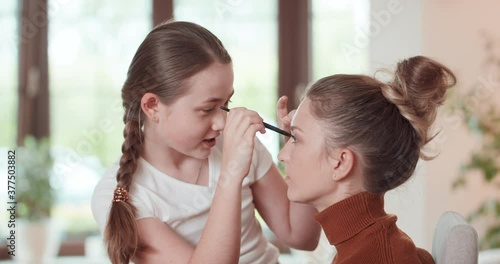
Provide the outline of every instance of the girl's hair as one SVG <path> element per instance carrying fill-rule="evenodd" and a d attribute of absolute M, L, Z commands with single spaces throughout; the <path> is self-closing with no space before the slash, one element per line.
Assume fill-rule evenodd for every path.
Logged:
<path fill-rule="evenodd" d="M 125 125 L 124 130 L 124 142 L 122 146 L 122 153 L 116 178 L 117 186 L 129 191 L 132 182 L 132 178 L 137 168 L 137 162 L 142 151 L 143 133 L 141 128 L 146 115 L 141 111 L 140 102 L 145 93 L 152 93 L 158 95 L 162 103 L 171 104 L 189 89 L 186 80 L 215 62 L 224 64 L 231 63 L 231 58 L 219 39 L 206 29 L 196 24 L 187 22 L 167 22 L 154 28 L 146 37 L 138 49 L 132 61 L 128 71 L 127 78 L 122 89 L 122 96 L 125 113 L 123 119 Z M 105 232 L 105 240 L 109 257 L 112 263 L 128 263 L 133 259 L 135 254 L 141 247 L 135 215 L 136 209 L 128 199 L 112 203 Z"/>
<path fill-rule="evenodd" d="M 430 128 L 436 118 L 438 107 L 444 102 L 447 89 L 456 84 L 456 78 L 450 69 L 435 61 L 423 56 L 416 56 L 398 63 L 394 76 L 394 80 L 384 83 L 371 77 L 362 75 L 335 75 L 323 78 L 313 84 L 311 88 L 307 90 L 306 95 L 311 101 L 311 111 L 314 117 L 318 119 L 326 129 L 326 141 L 327 151 L 339 147 L 350 147 L 359 158 L 364 176 L 364 186 L 367 191 L 373 193 L 383 193 L 396 187 L 405 182 L 413 173 L 419 158 L 429 160 L 433 158 L 425 155 L 423 148 L 435 135 L 431 135 Z"/>

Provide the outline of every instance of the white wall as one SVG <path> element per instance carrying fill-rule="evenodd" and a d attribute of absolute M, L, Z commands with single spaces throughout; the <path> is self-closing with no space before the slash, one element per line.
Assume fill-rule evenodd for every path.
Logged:
<path fill-rule="evenodd" d="M 379 25 L 381 29 L 379 33 L 371 35 L 370 52 L 370 64 L 372 73 L 381 68 L 392 68 L 397 61 L 422 53 L 422 9 L 420 1 L 386 0 L 371 0 L 371 28 L 374 33 Z M 426 193 L 425 186 L 426 179 L 424 171 L 425 167 L 419 165 L 416 176 L 400 187 L 387 193 L 386 198 L 386 212 L 398 215 L 398 226 L 412 238 L 417 246 L 422 247 L 426 247 L 425 242 L 425 234 L 421 231 L 427 228 L 425 218 L 426 214 L 425 205 Z"/>
<path fill-rule="evenodd" d="M 390 10 L 389 6 L 401 6 L 391 14 L 391 19 L 387 20 L 379 34 L 371 35 L 370 54 L 372 72 L 380 68 L 394 65 L 398 60 L 418 54 L 435 58 L 449 67 L 456 73 L 460 83 L 453 91 L 460 94 L 468 90 L 481 79 L 490 81 L 487 87 L 476 86 L 476 95 L 468 99 L 481 104 L 486 98 L 499 97 L 500 85 L 498 75 L 494 76 L 491 70 L 480 68 L 485 56 L 481 35 L 482 31 L 489 32 L 491 36 L 500 41 L 500 32 L 497 25 L 500 25 L 500 1 L 488 0 L 471 1 L 459 0 L 371 0 L 372 22 L 379 16 L 375 14 Z M 453 210 L 466 215 L 487 197 L 497 195 L 491 187 L 487 186 L 477 177 L 468 183 L 465 189 L 451 190 L 452 181 L 458 176 L 460 165 L 467 161 L 471 150 L 479 145 L 477 141 L 459 121 L 459 117 L 446 111 L 446 106 L 441 111 L 437 123 L 442 132 L 432 146 L 441 153 L 434 161 L 420 163 L 418 172 L 410 182 L 388 194 L 387 199 L 387 211 L 399 215 L 398 225 L 421 247 L 431 250 L 433 229 L 439 217 L 444 211 Z M 481 233 L 482 226 L 478 223 L 475 228 Z"/>

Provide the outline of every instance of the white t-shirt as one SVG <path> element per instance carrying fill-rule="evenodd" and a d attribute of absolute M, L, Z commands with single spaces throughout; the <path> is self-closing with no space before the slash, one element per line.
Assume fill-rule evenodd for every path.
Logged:
<path fill-rule="evenodd" d="M 201 186 L 180 181 L 158 170 L 141 157 L 138 162 L 138 167 L 133 177 L 132 185 L 129 192 L 131 201 L 137 209 L 136 219 L 155 217 L 167 224 L 194 246 L 198 243 L 205 225 L 215 192 L 215 188 L 219 177 L 222 157 L 222 137 L 219 138 L 209 157 L 209 177 L 208 186 Z M 265 237 L 255 216 L 252 192 L 250 186 L 266 174 L 273 162 L 271 155 L 258 139 L 256 139 L 251 168 L 242 185 L 242 207 L 241 246 L 239 263 L 277 263 L 279 252 Z M 92 211 L 102 233 L 104 232 L 113 195 L 116 184 L 116 175 L 119 163 L 115 163 L 97 185 L 92 198 Z"/>

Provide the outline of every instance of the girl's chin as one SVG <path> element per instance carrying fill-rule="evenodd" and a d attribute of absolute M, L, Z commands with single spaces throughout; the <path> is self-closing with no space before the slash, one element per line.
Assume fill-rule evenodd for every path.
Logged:
<path fill-rule="evenodd" d="M 211 153 L 212 149 L 211 148 L 207 148 L 203 146 L 198 146 L 198 147 L 186 153 L 187 156 L 190 156 L 197 159 L 205 159 L 209 157 Z"/>
<path fill-rule="evenodd" d="M 211 153 L 211 150 L 213 149 L 204 149 L 199 153 L 199 157 L 197 158 L 201 159 L 205 159 L 209 157 Z"/>

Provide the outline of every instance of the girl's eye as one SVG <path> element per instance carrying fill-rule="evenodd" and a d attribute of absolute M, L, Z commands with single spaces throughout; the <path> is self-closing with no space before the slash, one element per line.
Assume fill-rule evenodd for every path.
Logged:
<path fill-rule="evenodd" d="M 292 141 L 292 144 L 295 144 L 297 142 L 297 138 L 296 137 L 292 135 L 291 137 Z"/>
<path fill-rule="evenodd" d="M 212 108 L 202 109 L 203 112 L 208 113 L 212 112 L 215 108 L 216 107 L 210 107 Z M 232 101 L 230 100 L 229 100 L 225 102 L 224 105 L 225 107 L 229 106 L 227 105 Z"/>
<path fill-rule="evenodd" d="M 209 113 L 215 109 L 216 108 L 211 107 L 213 108 L 205 109 L 201 110 L 206 113 Z"/>

